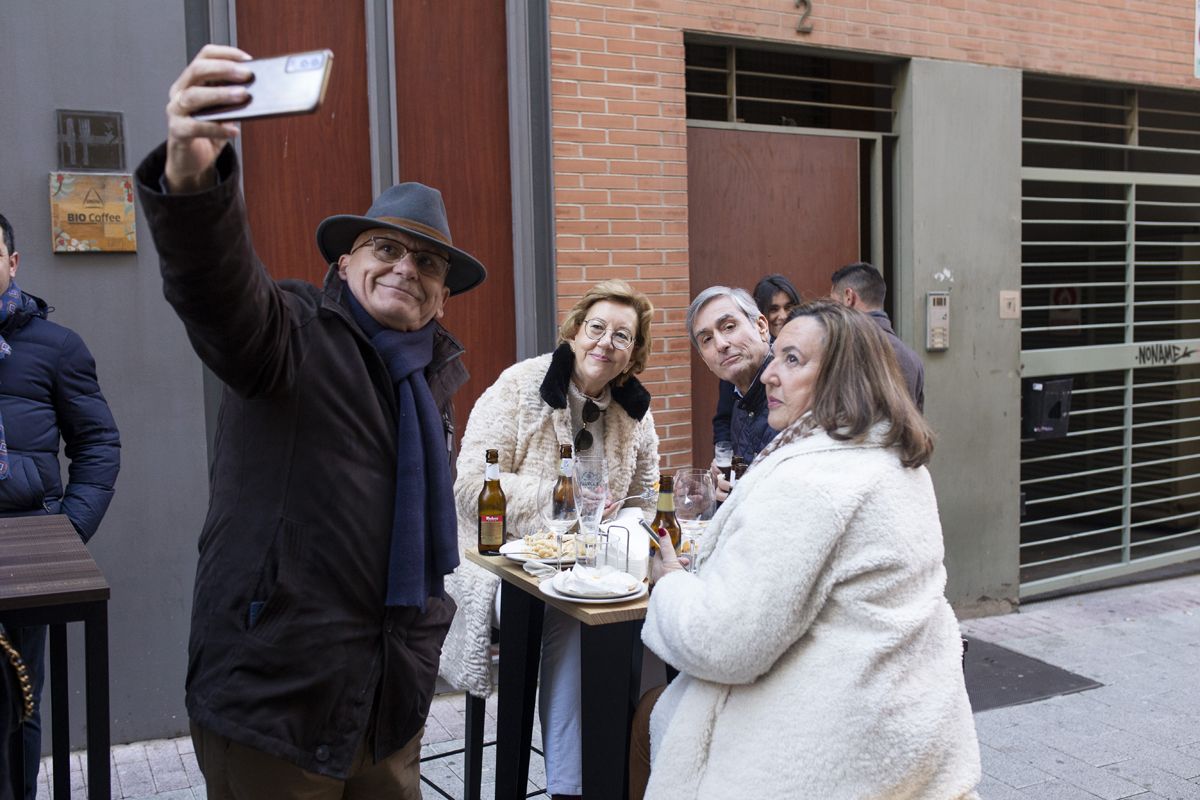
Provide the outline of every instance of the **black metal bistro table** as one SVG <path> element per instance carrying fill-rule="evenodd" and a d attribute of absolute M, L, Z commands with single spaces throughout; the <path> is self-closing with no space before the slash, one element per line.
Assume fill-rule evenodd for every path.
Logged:
<path fill-rule="evenodd" d="M 10 632 L 22 626 L 49 624 L 54 800 L 70 800 L 68 668 L 66 623 L 82 620 L 85 630 L 88 787 L 90 800 L 111 800 L 107 617 L 109 586 L 68 519 L 62 515 L 0 519 L 0 621 Z M 13 748 L 12 783 L 16 797 L 23 797 L 23 761 L 19 735 Z"/>
<path fill-rule="evenodd" d="M 521 566 L 501 556 L 483 556 L 467 550 L 466 558 L 501 578 L 501 643 L 495 784 L 497 800 L 516 800 L 526 795 L 544 608 L 547 603 L 581 622 L 581 727 L 583 766 L 583 795 L 586 800 L 617 800 L 628 796 L 628 756 L 631 722 L 638 698 L 642 653 L 640 636 L 648 599 L 601 605 L 582 605 L 542 595 L 537 580 L 525 572 Z"/>

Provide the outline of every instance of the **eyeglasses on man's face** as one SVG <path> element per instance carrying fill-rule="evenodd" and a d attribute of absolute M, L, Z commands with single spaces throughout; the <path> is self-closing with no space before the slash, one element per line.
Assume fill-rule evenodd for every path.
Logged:
<path fill-rule="evenodd" d="M 598 341 L 602 339 L 606 332 L 611 332 L 610 340 L 613 347 L 619 350 L 627 350 L 634 342 L 633 335 L 625 329 L 611 329 L 605 320 L 598 318 L 583 321 L 583 329 L 586 336 L 591 340 Z"/>
<path fill-rule="evenodd" d="M 372 236 L 352 249 L 351 254 L 365 246 L 371 246 L 374 258 L 384 264 L 395 264 L 411 254 L 413 263 L 422 274 L 437 278 L 444 279 L 450 270 L 449 260 L 434 252 L 414 250 L 398 240 L 379 236 Z"/>

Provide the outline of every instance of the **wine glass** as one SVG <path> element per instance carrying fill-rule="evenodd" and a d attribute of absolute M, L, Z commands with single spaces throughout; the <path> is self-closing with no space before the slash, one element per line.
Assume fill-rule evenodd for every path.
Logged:
<path fill-rule="evenodd" d="M 599 525 L 607 504 L 609 494 L 608 485 L 608 469 L 606 460 L 600 456 L 583 456 L 575 458 L 573 484 L 576 514 L 579 522 L 579 532 L 576 538 L 576 562 L 585 566 L 595 566 L 594 561 L 599 535 Z"/>
<path fill-rule="evenodd" d="M 681 551 L 689 556 L 689 570 L 694 572 L 699 568 L 700 546 L 710 513 L 715 503 L 715 489 L 711 474 L 708 470 L 696 469 L 681 469 L 675 473 L 673 490 L 675 503 L 675 513 L 682 532 Z"/>
<path fill-rule="evenodd" d="M 563 544 L 564 535 L 577 523 L 576 505 L 573 491 L 569 491 L 564 494 L 556 492 L 558 476 L 549 476 L 542 479 L 539 486 L 538 501 L 539 518 L 543 526 L 554 534 L 558 554 L 557 567 L 561 572 L 562 566 Z"/>

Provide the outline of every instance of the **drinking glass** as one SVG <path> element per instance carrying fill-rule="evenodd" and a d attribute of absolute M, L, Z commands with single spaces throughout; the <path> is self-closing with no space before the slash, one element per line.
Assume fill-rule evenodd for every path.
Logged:
<path fill-rule="evenodd" d="M 554 475 L 542 479 L 539 486 L 538 501 L 539 518 L 543 526 L 553 532 L 558 552 L 557 568 L 562 571 L 563 537 L 577 522 L 576 506 L 573 492 L 565 498 L 555 499 L 555 492 L 558 476 Z"/>
<path fill-rule="evenodd" d="M 708 470 L 694 469 L 682 469 L 676 472 L 673 486 L 676 516 L 681 529 L 681 554 L 689 556 L 688 570 L 694 572 L 698 571 L 703 534 L 715 502 L 715 489 L 711 474 Z"/>
<path fill-rule="evenodd" d="M 732 467 L 733 449 L 732 442 L 726 441 L 721 441 L 714 444 L 714 460 L 717 467 L 722 471 L 727 481 L 729 478 L 729 474 Z"/>
<path fill-rule="evenodd" d="M 599 539 L 599 526 L 608 501 L 608 469 L 606 460 L 599 456 L 586 456 L 575 458 L 573 484 L 576 514 L 579 522 L 579 532 L 576 537 L 576 561 L 583 566 L 595 566 L 596 547 Z"/>

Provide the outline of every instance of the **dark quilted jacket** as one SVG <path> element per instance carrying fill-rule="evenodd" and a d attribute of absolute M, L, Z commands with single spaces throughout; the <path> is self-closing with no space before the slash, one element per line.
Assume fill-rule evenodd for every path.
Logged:
<path fill-rule="evenodd" d="M 120 447 L 117 427 L 98 385 L 95 361 L 81 338 L 74 331 L 45 319 L 49 309 L 42 299 L 31 296 L 39 309 L 33 314 L 18 311 L 5 321 L 0 333 L 13 349 L 9 356 L 0 361 L 0 410 L 9 456 L 10 476 L 0 482 L 0 516 L 65 513 L 85 542 L 94 535 L 111 501 L 120 463 Z M 67 487 L 62 486 L 59 460 L 60 435 L 69 461 Z"/>

